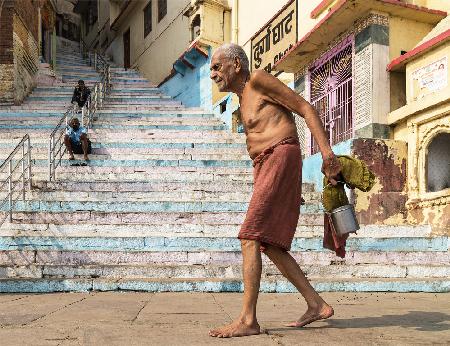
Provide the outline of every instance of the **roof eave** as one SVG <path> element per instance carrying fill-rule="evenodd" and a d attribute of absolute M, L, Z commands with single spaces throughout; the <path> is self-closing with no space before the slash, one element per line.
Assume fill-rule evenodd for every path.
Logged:
<path fill-rule="evenodd" d="M 387 71 L 393 72 L 398 71 L 403 71 L 405 68 L 407 63 L 416 59 L 429 51 L 438 47 L 449 41 L 450 41 L 450 28 L 442 33 L 421 44 L 405 54 L 393 59 L 391 63 L 387 67 Z"/>
<path fill-rule="evenodd" d="M 339 0 L 330 10 L 310 31 L 293 46 L 275 66 L 276 70 L 288 72 L 296 72 L 309 61 L 313 60 L 321 49 L 325 49 L 338 34 L 344 32 L 348 29 L 349 25 L 362 17 L 372 11 L 380 11 L 394 15 L 412 19 L 431 24 L 436 24 L 446 16 L 446 12 L 429 9 L 422 7 L 401 3 L 394 0 Z M 329 32 L 335 32 L 335 35 L 330 35 Z"/>

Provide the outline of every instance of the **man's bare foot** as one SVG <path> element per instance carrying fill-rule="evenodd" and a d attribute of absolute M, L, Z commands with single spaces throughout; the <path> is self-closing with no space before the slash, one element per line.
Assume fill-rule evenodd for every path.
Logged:
<path fill-rule="evenodd" d="M 317 309 L 308 309 L 306 313 L 297 321 L 286 325 L 286 326 L 291 327 L 302 327 L 307 325 L 315 321 L 326 319 L 332 316 L 333 316 L 334 312 L 333 308 L 327 304 Z"/>
<path fill-rule="evenodd" d="M 73 160 L 75 160 L 75 157 L 72 155 L 70 155 L 68 159 L 72 161 Z"/>
<path fill-rule="evenodd" d="M 86 155 L 84 155 L 84 159 L 85 161 L 89 161 L 89 157 Z"/>
<path fill-rule="evenodd" d="M 237 320 L 232 323 L 228 325 L 218 328 L 209 331 L 209 335 L 213 337 L 223 338 L 240 337 L 260 334 L 260 325 L 256 322 L 252 325 L 248 325 L 240 320 Z"/>

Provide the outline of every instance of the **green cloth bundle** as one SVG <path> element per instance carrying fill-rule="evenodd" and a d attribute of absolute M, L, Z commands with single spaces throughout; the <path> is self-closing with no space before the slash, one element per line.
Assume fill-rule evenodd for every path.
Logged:
<path fill-rule="evenodd" d="M 375 174 L 369 170 L 365 163 L 360 160 L 350 156 L 344 155 L 337 156 L 337 157 L 342 167 L 341 175 L 346 185 L 352 189 L 357 188 L 362 191 L 367 192 L 375 185 Z M 329 184 L 328 178 L 324 176 L 323 183 L 324 187 L 322 201 L 325 211 L 330 212 L 334 209 L 349 204 L 349 202 L 344 188 L 344 184 L 339 183 L 335 186 Z"/>

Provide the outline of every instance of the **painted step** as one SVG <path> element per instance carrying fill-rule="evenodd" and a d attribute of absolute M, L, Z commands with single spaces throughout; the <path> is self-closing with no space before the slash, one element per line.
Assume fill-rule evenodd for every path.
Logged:
<path fill-rule="evenodd" d="M 199 121 L 198 117 L 187 117 L 169 116 L 161 115 L 158 117 L 155 116 L 151 117 L 128 117 L 120 120 L 120 124 L 124 126 L 135 126 L 158 125 L 169 125 L 173 124 L 180 125 L 209 125 L 221 125 L 225 124 L 219 119 L 214 117 L 207 117 Z M 100 127 L 104 125 L 108 126 L 114 124 L 118 123 L 117 117 L 109 117 L 98 114 L 96 122 L 94 127 Z M 11 121 L 13 119 L 7 119 Z"/>
<path fill-rule="evenodd" d="M 65 234 L 57 234 L 48 232 L 49 236 L 37 234 L 33 235 L 26 233 L 24 235 L 0 236 L 0 250 L 53 250 L 82 251 L 87 249 L 102 251 L 139 251 L 176 252 L 185 251 L 236 252 L 241 250 L 241 245 L 236 233 L 232 236 L 224 236 L 216 234 L 207 235 L 195 233 L 191 234 L 168 232 L 158 235 L 138 235 L 134 236 L 130 233 L 124 237 L 111 235 L 105 236 L 90 233 L 90 236 L 69 236 Z M 419 237 L 404 237 L 368 238 L 351 236 L 347 241 L 346 249 L 350 251 L 367 252 L 374 252 L 378 251 L 387 252 L 449 252 L 449 237 L 435 237 L 431 238 Z M 295 252 L 300 251 L 326 252 L 330 250 L 323 249 L 323 240 L 322 236 L 310 237 L 303 237 L 298 234 L 293 238 L 291 250 Z"/>
<path fill-rule="evenodd" d="M 30 264 L 43 265 L 116 265 L 155 264 L 208 265 L 213 264 L 230 265 L 242 263 L 242 255 L 240 251 L 217 252 L 205 251 L 173 251 L 169 252 L 147 251 L 101 251 L 86 249 L 82 251 L 42 250 L 0 250 L 0 264 L 4 266 L 26 266 Z M 338 258 L 332 251 L 311 252 L 289 252 L 301 266 L 309 265 L 324 266 L 371 264 L 381 264 L 405 266 L 409 265 L 430 266 L 448 266 L 450 257 L 447 252 L 436 252 L 430 251 L 418 252 L 380 252 L 374 251 L 360 252 L 351 250 L 346 253 L 345 259 Z M 271 261 L 264 255 L 262 261 L 264 265 Z M 424 268 L 428 276 L 433 276 L 433 273 Z"/>
<path fill-rule="evenodd" d="M 160 130 L 142 131 L 131 133 L 123 133 L 123 131 L 105 131 L 96 130 L 94 124 L 94 128 L 91 128 L 88 133 L 92 142 L 105 143 L 117 142 L 118 138 L 129 143 L 182 143 L 186 142 L 187 137 L 193 144 L 200 144 L 207 145 L 212 142 L 212 145 L 221 145 L 226 146 L 235 143 L 242 145 L 245 143 L 245 138 L 240 134 L 236 135 L 225 131 L 182 131 Z M 36 129 L 38 130 L 24 129 L 16 130 L 13 132 L 7 129 L 1 130 L 3 132 L 0 138 L 0 142 L 10 142 L 9 138 L 22 138 L 24 134 L 36 131 L 37 138 L 34 134 L 33 138 L 36 143 L 49 140 L 47 136 L 42 136 L 42 131 L 47 129 Z"/>
<path fill-rule="evenodd" d="M 139 88 L 130 87 L 122 89 L 116 88 L 111 89 L 111 91 L 110 95 L 114 95 L 119 94 L 123 92 L 134 93 L 139 94 L 151 92 L 157 92 L 155 91 L 161 92 L 159 88 L 153 87 L 145 87 Z"/>
<path fill-rule="evenodd" d="M 115 150 L 107 149 L 93 149 L 93 153 L 89 155 L 90 160 L 89 165 L 94 167 L 103 166 L 121 166 L 112 161 L 117 161 L 126 162 L 125 166 L 135 166 L 129 161 L 145 160 L 150 161 L 148 165 L 155 165 L 159 164 L 173 166 L 177 164 L 165 162 L 178 160 L 187 161 L 192 160 L 194 165 L 198 165 L 197 161 L 204 161 L 206 166 L 211 162 L 225 161 L 228 163 L 231 161 L 250 161 L 248 155 L 245 151 L 241 153 L 201 154 L 203 153 L 174 153 L 168 151 L 164 152 L 160 150 L 132 149 L 119 149 Z M 40 165 L 42 160 L 48 160 L 48 155 L 47 150 L 33 150 L 32 159 L 34 163 Z M 0 152 L 0 160 L 4 160 L 9 156 L 9 152 Z M 70 165 L 70 162 L 64 160 L 63 164 Z M 163 163 L 154 163 L 155 159 L 157 161 L 166 161 Z M 239 166 L 248 166 L 248 164 L 239 164 Z M 219 163 L 213 163 L 216 165 L 222 165 Z M 228 166 L 228 164 L 223 164 L 223 166 Z M 143 166 L 140 162 L 139 166 Z"/>
<path fill-rule="evenodd" d="M 114 130 L 118 132 L 126 131 L 142 132 L 140 133 L 150 130 L 161 130 L 184 131 L 226 131 L 226 126 L 222 124 L 218 125 L 179 125 L 175 124 L 163 125 L 129 125 L 125 123 L 121 123 L 116 125 L 110 124 L 95 124 L 89 133 L 95 133 L 100 134 L 106 131 L 111 137 L 111 131 L 106 130 Z M 55 119 L 49 118 L 53 122 L 46 124 L 31 124 L 27 123 L 23 124 L 16 124 L 13 122 L 9 124 L 0 124 L 0 131 L 22 130 L 43 131 L 53 130 L 58 120 L 55 116 Z M 128 133 L 129 135 L 133 134 Z"/>
<path fill-rule="evenodd" d="M 101 192 L 97 191 L 87 192 L 81 192 L 76 190 L 70 191 L 59 191 L 49 192 L 35 191 L 27 192 L 26 196 L 26 200 L 52 201 L 75 201 L 79 202 L 88 201 L 115 201 L 119 202 L 128 201 L 144 201 L 148 202 L 155 201 L 210 201 L 249 202 L 251 196 L 248 191 L 242 192 L 226 191 L 216 192 L 194 191 L 185 190 L 157 192 L 152 191 L 138 192 Z M 320 202 L 321 193 L 303 193 L 302 197 L 308 202 Z"/>
<path fill-rule="evenodd" d="M 94 123 L 94 128 L 90 128 L 88 134 L 91 141 L 96 142 L 114 142 L 118 139 L 140 142 L 168 142 L 172 141 L 176 143 L 184 141 L 188 138 L 194 142 L 201 143 L 208 141 L 215 143 L 218 142 L 232 142 L 236 136 L 239 140 L 241 138 L 223 130 L 211 130 L 199 129 L 199 126 L 192 126 L 187 125 L 175 130 L 168 128 L 158 129 L 138 130 L 123 132 L 127 130 L 126 126 L 114 128 L 110 128 L 96 129 Z M 10 126 L 6 125 L 0 127 L 1 139 L 14 138 L 21 138 L 28 133 L 34 133 L 42 139 L 48 136 L 55 126 L 54 124 L 35 125 L 30 125 Z M 186 129 L 187 126 L 190 126 L 191 129 Z M 243 143 L 242 138 L 239 142 Z"/>
<path fill-rule="evenodd" d="M 223 172 L 224 168 L 216 167 L 216 169 L 203 169 L 194 167 L 190 172 L 191 168 L 181 167 L 174 169 L 174 167 L 144 167 L 140 168 L 136 167 L 103 167 L 63 166 L 58 168 L 56 174 L 58 179 L 73 181 L 81 180 L 94 182 L 97 181 L 131 181 L 142 182 L 146 181 L 151 182 L 206 182 L 210 181 L 221 182 L 227 181 L 244 182 L 253 182 L 253 177 L 251 171 L 246 172 L 242 172 L 230 170 Z M 46 166 L 42 166 L 38 169 L 32 169 L 33 179 L 38 180 L 48 179 L 48 170 Z M 6 179 L 6 174 L 1 174 L 1 179 Z"/>
<path fill-rule="evenodd" d="M 49 182 L 46 180 L 42 181 L 34 181 L 33 186 L 38 189 L 45 191 L 72 190 L 76 188 L 79 192 L 104 191 L 116 192 L 114 191 L 129 192 L 154 191 L 164 192 L 173 191 L 194 191 L 215 192 L 232 191 L 251 192 L 253 184 L 251 183 L 227 181 L 225 182 L 191 182 L 187 184 L 184 182 L 128 182 L 124 181 L 112 182 L 93 182 L 85 181 L 75 182 L 63 181 Z M 302 184 L 302 188 L 303 192 L 314 192 L 314 184 Z"/>
<path fill-rule="evenodd" d="M 242 280 L 242 274 L 241 265 L 237 264 L 231 265 L 167 265 L 144 264 L 140 265 L 63 265 L 55 265 L 0 266 L 0 279 L 15 278 L 62 278 L 69 279 L 78 278 L 129 279 L 227 279 Z M 384 279 L 415 279 L 434 278 L 447 279 L 450 274 L 450 266 L 440 265 L 429 266 L 423 265 L 408 265 L 404 266 L 371 264 L 361 264 L 359 265 L 334 265 L 329 266 L 309 265 L 303 265 L 302 269 L 309 279 L 319 279 L 331 277 L 335 280 L 341 279 L 343 280 L 357 278 Z M 277 278 L 284 279 L 274 264 L 263 265 L 262 280 Z"/>
<path fill-rule="evenodd" d="M 100 149 L 132 149 L 165 150 L 182 150 L 187 153 L 195 152 L 210 153 L 215 153 L 241 151 L 247 150 L 244 143 L 236 141 L 236 143 L 218 142 L 219 141 L 207 143 L 202 142 L 201 139 L 193 139 L 192 143 L 186 143 L 183 138 L 178 142 L 172 142 L 167 139 L 159 141 L 152 139 L 146 140 L 125 142 L 107 141 L 105 138 L 101 143 L 97 142 L 92 142 L 92 147 Z M 39 138 L 34 138 L 32 146 L 34 148 L 42 148 L 47 147 L 49 139 L 41 137 Z M 14 148 L 17 143 L 8 139 L 2 138 L 0 141 L 0 148 Z"/>
<path fill-rule="evenodd" d="M 174 158 L 174 155 L 185 155 L 182 157 L 186 159 L 186 155 L 190 155 L 189 159 L 211 159 L 215 160 L 220 159 L 238 159 L 247 160 L 249 159 L 246 148 L 242 146 L 241 147 L 203 148 L 186 148 L 173 146 L 162 149 L 162 146 L 155 148 L 149 144 L 141 143 L 141 146 L 133 146 L 132 143 L 116 143 L 106 146 L 101 144 L 93 143 L 92 150 L 92 155 L 110 155 L 104 157 L 116 159 L 125 158 L 131 159 L 142 158 L 143 154 L 148 159 L 155 159 L 157 155 L 169 155 L 168 157 L 163 156 L 162 159 Z M 44 143 L 37 143 L 33 141 L 32 150 L 33 158 L 43 158 L 48 157 L 48 140 Z M 12 150 L 16 147 L 15 141 L 7 144 L 0 143 L 0 148 L 4 148 Z M 7 152 L 0 153 L 0 157 L 7 156 Z M 127 155 L 137 155 L 133 157 Z M 121 157 L 126 155 L 128 157 Z M 41 155 L 47 155 L 44 157 Z"/>
<path fill-rule="evenodd" d="M 49 117 L 61 117 L 63 113 L 57 112 L 50 112 L 40 111 L 42 110 L 37 111 L 29 112 L 31 111 L 15 112 L 4 112 L 0 110 L 0 118 L 3 119 L 7 119 L 10 121 L 14 119 L 15 120 L 19 120 L 28 118 Z"/>
<path fill-rule="evenodd" d="M 243 283 L 237 280 L 211 279 L 205 280 L 193 279 L 98 279 L 0 279 L 0 293 L 35 293 L 68 292 L 113 291 L 121 290 L 126 291 L 161 292 L 243 292 Z M 312 281 L 312 285 L 319 292 L 446 292 L 450 292 L 450 280 L 446 279 L 360 279 L 343 280 L 321 279 Z M 298 292 L 292 285 L 282 280 L 273 279 L 261 281 L 260 292 L 295 293 Z"/>
<path fill-rule="evenodd" d="M 103 192 L 99 191 L 81 192 L 76 189 L 69 191 L 55 191 L 51 192 L 33 191 L 26 193 L 26 200 L 31 201 L 56 202 L 60 201 L 69 202 L 140 202 L 155 202 L 159 203 L 166 202 L 189 202 L 193 201 L 212 202 L 234 202 L 249 203 L 251 196 L 251 191 L 240 192 L 228 191 L 213 192 L 197 191 L 192 191 L 187 188 L 183 190 L 158 192 L 160 191 L 132 192 Z M 307 204 L 317 204 L 321 203 L 321 194 L 316 192 L 305 192 L 301 194 Z M 5 193 L 0 193 L 0 199 L 7 197 Z"/>
<path fill-rule="evenodd" d="M 0 237 L 39 237 L 50 238 L 55 236 L 73 238 L 87 238 L 91 237 L 112 238 L 122 237 L 127 238 L 160 237 L 175 238 L 179 236 L 196 236 L 200 241 L 202 237 L 221 238 L 227 237 L 231 239 L 236 238 L 241 225 L 237 223 L 210 224 L 206 223 L 167 223 L 153 224 L 129 225 L 124 224 L 118 225 L 109 224 L 101 225 L 82 225 L 26 224 L 5 223 L 0 228 Z M 400 242 L 404 239 L 430 239 L 435 238 L 432 233 L 431 227 L 427 226 L 405 225 L 392 226 L 386 225 L 361 225 L 359 232 L 351 235 L 351 239 L 382 239 Z M 321 225 L 303 225 L 299 224 L 296 229 L 295 238 L 310 239 L 323 237 L 324 229 Z M 370 259 L 359 254 L 357 258 L 347 256 L 346 259 L 334 258 L 334 261 L 346 262 L 356 260 L 360 263 L 377 263 L 375 259 Z M 413 254 L 419 251 L 424 253 L 430 250 L 411 249 L 408 253 Z M 446 258 L 450 258 L 450 252 L 438 253 Z M 377 256 L 381 258 L 387 253 L 377 253 Z M 415 261 L 411 254 L 408 260 Z M 401 258 L 397 258 L 396 261 L 403 263 Z M 438 264 L 446 263 L 441 259 Z M 450 247 L 450 240 L 447 240 Z"/>
<path fill-rule="evenodd" d="M 171 212 L 200 213 L 198 212 L 246 212 L 248 208 L 248 202 L 221 200 L 208 201 L 191 199 L 189 200 L 176 200 L 135 201 L 129 200 L 119 201 L 89 200 L 80 201 L 74 200 L 70 201 L 60 200 L 20 200 L 15 203 L 14 210 L 18 212 L 61 212 L 83 211 L 108 212 L 112 210 L 116 212 L 127 213 L 139 212 L 146 213 Z M 322 206 L 315 203 L 313 204 L 306 204 L 301 206 L 301 211 L 308 214 L 319 213 L 322 211 Z M 1 205 L 0 211 L 5 211 L 9 210 L 7 205 Z"/>
<path fill-rule="evenodd" d="M 125 224 L 133 225 L 152 224 L 191 224 L 193 223 L 198 224 L 202 223 L 209 224 L 242 224 L 246 214 L 242 212 L 201 213 L 171 213 L 167 212 L 163 213 L 144 213 L 140 212 L 136 213 L 121 213 L 111 212 L 107 213 L 91 211 L 77 211 L 68 213 L 42 212 L 18 213 L 13 213 L 13 223 L 37 223 L 61 225 L 65 225 L 82 224 L 87 225 L 98 224 L 118 225 Z M 324 218 L 322 214 L 300 214 L 298 225 L 313 226 L 322 226 Z"/>

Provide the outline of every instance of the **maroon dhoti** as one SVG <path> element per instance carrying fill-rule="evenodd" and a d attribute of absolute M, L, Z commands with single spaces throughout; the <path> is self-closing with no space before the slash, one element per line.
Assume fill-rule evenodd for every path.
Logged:
<path fill-rule="evenodd" d="M 243 239 L 258 240 L 263 244 L 269 244 L 289 250 L 295 233 L 300 212 L 301 198 L 301 170 L 302 164 L 299 143 L 297 138 L 289 137 L 266 149 L 253 160 L 254 172 L 254 184 L 253 193 L 246 216 L 245 220 L 241 227 L 238 238 Z"/>

